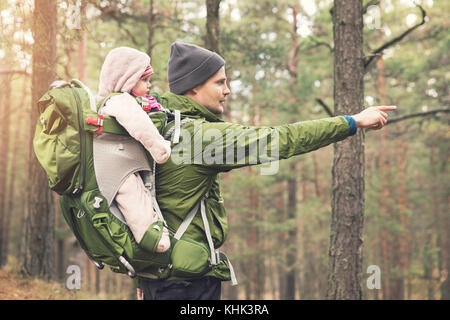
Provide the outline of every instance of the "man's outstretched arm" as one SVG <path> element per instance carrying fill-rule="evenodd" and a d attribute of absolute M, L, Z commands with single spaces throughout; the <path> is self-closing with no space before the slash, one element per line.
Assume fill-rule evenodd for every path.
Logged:
<path fill-rule="evenodd" d="M 297 155 L 310 152 L 346 138 L 355 134 L 358 128 L 371 128 L 379 130 L 387 123 L 387 111 L 396 110 L 393 106 L 369 107 L 359 113 L 351 116 L 339 116 L 316 120 L 306 121 L 271 127 L 253 127 L 230 123 L 204 122 L 196 122 L 194 133 L 188 144 L 182 147 L 191 149 L 189 160 L 193 163 L 213 168 L 219 171 L 226 171 L 244 166 L 260 164 L 288 158 Z"/>

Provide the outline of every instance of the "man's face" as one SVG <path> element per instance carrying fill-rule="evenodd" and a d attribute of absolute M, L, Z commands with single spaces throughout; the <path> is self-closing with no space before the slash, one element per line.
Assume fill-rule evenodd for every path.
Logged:
<path fill-rule="evenodd" d="M 223 66 L 211 77 L 204 83 L 200 85 L 193 89 L 194 93 L 193 99 L 208 109 L 214 114 L 219 115 L 223 113 L 224 109 L 224 105 L 226 98 L 231 92 L 227 85 L 226 81 L 227 79 L 225 71 L 225 67 Z"/>

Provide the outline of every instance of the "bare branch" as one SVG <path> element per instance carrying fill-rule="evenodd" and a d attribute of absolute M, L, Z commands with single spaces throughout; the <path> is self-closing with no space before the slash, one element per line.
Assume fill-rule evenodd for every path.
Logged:
<path fill-rule="evenodd" d="M 450 113 L 450 109 L 448 108 L 444 109 L 439 109 L 431 110 L 426 112 L 414 113 L 401 116 L 393 118 L 388 120 L 387 124 L 390 124 L 409 119 L 417 117 L 424 117 L 437 114 L 440 113 Z"/>
<path fill-rule="evenodd" d="M 101 11 L 101 12 L 104 17 L 106 16 L 111 18 L 117 21 L 130 21 L 147 22 L 148 17 L 147 13 L 138 15 L 131 15 L 128 13 L 122 11 L 118 8 L 114 6 L 106 6 L 104 7 L 99 4 L 95 2 L 93 3 L 92 3 L 97 9 Z"/>
<path fill-rule="evenodd" d="M 376 49 L 368 55 L 366 60 L 364 64 L 364 68 L 367 69 L 367 68 L 372 61 L 377 57 L 381 55 L 384 50 L 392 46 L 403 39 L 404 38 L 410 33 L 425 23 L 426 17 L 426 11 L 419 5 L 415 5 L 420 9 L 422 16 L 422 20 L 417 24 L 408 29 L 404 32 L 403 33 L 387 42 Z"/>
<path fill-rule="evenodd" d="M 331 108 L 320 98 L 315 98 L 316 102 L 320 104 L 324 109 L 329 116 L 332 117 L 334 116 L 334 112 L 332 112 Z"/>
<path fill-rule="evenodd" d="M 298 7 L 296 6 L 289 6 L 292 10 L 292 14 L 293 20 L 291 24 L 290 32 L 291 36 L 291 42 L 292 46 L 290 51 L 289 54 L 289 59 L 287 65 L 288 71 L 291 77 L 291 80 L 297 77 L 297 71 L 298 63 L 297 59 L 300 45 L 298 41 L 297 28 L 297 19 Z"/>
<path fill-rule="evenodd" d="M 316 44 L 315 46 L 311 46 L 306 49 L 308 49 L 315 48 L 313 47 L 323 46 L 327 47 L 330 51 L 331 52 L 335 51 L 334 50 L 334 48 L 329 43 L 325 41 L 319 40 L 312 36 L 311 36 L 307 39 L 309 39 Z"/>
<path fill-rule="evenodd" d="M 148 14 L 136 15 L 131 15 L 127 13 L 121 11 L 117 8 L 113 6 L 103 7 L 97 3 L 93 3 L 96 8 L 101 11 L 103 17 L 108 17 L 116 21 L 120 29 L 120 30 L 124 31 L 133 43 L 134 45 L 138 46 L 139 43 L 134 34 L 129 30 L 123 26 L 124 22 L 132 20 L 133 21 L 148 22 Z"/>

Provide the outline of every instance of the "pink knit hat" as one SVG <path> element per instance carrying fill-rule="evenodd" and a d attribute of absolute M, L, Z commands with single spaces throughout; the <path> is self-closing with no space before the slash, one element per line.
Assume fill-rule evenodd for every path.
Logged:
<path fill-rule="evenodd" d="M 144 78 L 148 77 L 154 73 L 151 65 L 148 65 L 145 70 L 140 79 L 144 79 Z"/>
<path fill-rule="evenodd" d="M 101 70 L 100 75 L 98 95 L 102 98 L 113 92 L 129 92 L 133 88 L 143 75 L 147 76 L 153 73 L 153 71 L 150 65 L 150 57 L 145 53 L 135 49 L 127 47 L 119 47 L 110 51 L 106 57 Z"/>

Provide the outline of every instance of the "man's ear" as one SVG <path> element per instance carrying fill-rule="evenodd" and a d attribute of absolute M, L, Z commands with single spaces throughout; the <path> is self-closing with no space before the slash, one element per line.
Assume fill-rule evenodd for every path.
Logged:
<path fill-rule="evenodd" d="M 184 94 L 185 95 L 191 97 L 192 97 L 196 96 L 199 90 L 199 86 L 196 87 L 191 89 Z"/>
<path fill-rule="evenodd" d="M 191 89 L 190 91 L 191 91 L 193 95 L 196 95 L 198 93 L 199 89 L 200 86 L 198 86 L 196 87 Z"/>

